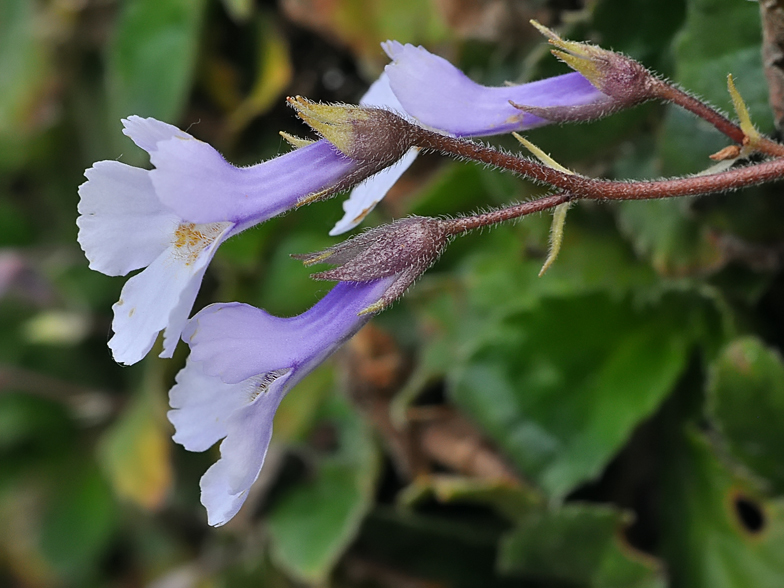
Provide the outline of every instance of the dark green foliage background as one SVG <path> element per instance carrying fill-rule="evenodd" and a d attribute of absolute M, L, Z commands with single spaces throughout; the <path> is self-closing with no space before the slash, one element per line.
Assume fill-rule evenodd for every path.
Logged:
<path fill-rule="evenodd" d="M 213 144 L 237 165 L 251 164 L 288 150 L 276 131 L 306 132 L 283 103 L 284 94 L 355 103 L 386 62 L 378 43 L 388 38 L 417 43 L 449 58 L 482 84 L 529 80 L 564 71 L 524 20 L 535 17 L 568 35 L 625 52 L 727 111 L 726 74 L 732 73 L 759 129 L 774 132 L 761 61 L 758 5 L 740 0 L 614 0 L 495 3 L 513 12 L 491 26 L 489 3 L 400 0 L 273 1 L 233 0 L 0 0 L 0 586 L 51 587 L 387 586 L 661 588 L 772 588 L 784 585 L 784 365 L 784 209 L 780 185 L 699 199 L 576 206 L 569 214 L 561 257 L 543 278 L 536 277 L 547 249 L 548 215 L 460 238 L 402 301 L 374 320 L 412 364 L 395 411 L 417 396 L 462 410 L 523 482 L 517 484 L 456 473 L 407 479 L 396 474 L 371 423 L 347 400 L 343 365 L 330 361 L 294 390 L 281 407 L 260 495 L 225 529 L 209 529 L 198 496 L 198 479 L 218 454 L 190 455 L 171 442 L 165 395 L 186 356 L 182 348 L 170 362 L 152 356 L 130 369 L 114 365 L 105 344 L 122 281 L 91 272 L 76 242 L 77 189 L 84 169 L 100 158 L 147 166 L 146 156 L 121 135 L 119 119 L 132 113 L 166 120 Z M 560 162 L 587 175 L 634 179 L 700 172 L 728 141 L 707 125 L 676 108 L 647 104 L 596 123 L 531 131 L 528 136 Z M 333 244 L 326 232 L 342 214 L 339 198 L 279 217 L 224 244 L 209 271 L 196 306 L 239 299 L 284 316 L 303 312 L 328 289 L 288 256 Z M 407 214 L 459 214 L 536 196 L 540 189 L 503 173 L 430 156 L 419 163 L 368 222 L 376 225 Z M 508 136 L 495 142 L 515 149 Z"/>

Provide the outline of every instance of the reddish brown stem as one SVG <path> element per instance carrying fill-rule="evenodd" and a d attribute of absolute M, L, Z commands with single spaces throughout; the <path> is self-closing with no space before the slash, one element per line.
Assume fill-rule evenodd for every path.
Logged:
<path fill-rule="evenodd" d="M 657 80 L 650 88 L 654 97 L 666 101 L 671 102 L 693 113 L 711 124 L 733 141 L 744 146 L 746 139 L 745 134 L 741 128 L 712 107 L 681 90 L 661 80 Z M 755 146 L 755 150 L 773 157 L 784 157 L 784 146 L 769 139 L 762 137 Z"/>
<path fill-rule="evenodd" d="M 449 235 L 455 235 L 473 230 L 478 228 L 495 224 L 549 209 L 570 201 L 575 198 L 569 193 L 559 193 L 523 203 L 481 214 L 442 221 L 446 226 Z"/>
<path fill-rule="evenodd" d="M 471 159 L 514 172 L 539 182 L 553 186 L 571 194 L 574 199 L 615 200 L 638 200 L 698 195 L 737 189 L 777 180 L 784 177 L 784 158 L 713 174 L 664 180 L 631 182 L 588 179 L 582 176 L 566 174 L 530 159 L 515 156 L 478 143 L 457 139 L 416 127 L 416 144 L 420 147 L 463 158 Z"/>

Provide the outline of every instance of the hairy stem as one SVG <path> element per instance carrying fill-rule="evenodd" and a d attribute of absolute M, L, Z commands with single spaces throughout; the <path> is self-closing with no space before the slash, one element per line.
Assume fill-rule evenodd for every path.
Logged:
<path fill-rule="evenodd" d="M 482 227 L 491 225 L 518 218 L 537 212 L 543 211 L 573 200 L 574 196 L 565 192 L 547 196 L 534 200 L 481 214 L 446 220 L 442 221 L 449 235 L 458 235 Z"/>
<path fill-rule="evenodd" d="M 733 141 L 741 145 L 745 144 L 746 136 L 740 127 L 709 105 L 681 90 L 661 80 L 657 80 L 651 89 L 654 96 L 659 99 L 673 103 L 689 111 L 710 123 L 718 130 Z M 784 146 L 769 139 L 762 137 L 754 147 L 760 152 L 773 157 L 784 157 Z"/>
<path fill-rule="evenodd" d="M 567 174 L 530 159 L 506 153 L 478 143 L 454 138 L 416 127 L 416 144 L 421 147 L 457 157 L 469 159 L 514 172 L 538 182 L 549 185 L 570 193 L 573 199 L 614 200 L 639 200 L 699 195 L 738 189 L 782 179 L 784 175 L 784 159 L 778 159 L 714 174 L 662 180 L 630 182 L 591 179 L 574 174 Z"/>

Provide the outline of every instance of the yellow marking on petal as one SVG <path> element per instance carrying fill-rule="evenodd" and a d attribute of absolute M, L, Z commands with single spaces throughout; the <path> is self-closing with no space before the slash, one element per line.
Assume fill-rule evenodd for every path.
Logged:
<path fill-rule="evenodd" d="M 172 245 L 175 257 L 184 262 L 185 265 L 190 265 L 194 263 L 205 249 L 206 249 L 233 223 L 225 222 L 203 224 L 187 223 L 180 224 L 175 230 L 172 241 Z"/>
<path fill-rule="evenodd" d="M 316 142 L 313 140 L 299 137 L 290 134 L 283 131 L 279 131 L 279 135 L 285 140 L 294 148 L 297 149 L 311 144 Z"/>
<path fill-rule="evenodd" d="M 550 250 L 543 266 L 538 275 L 540 277 L 550 268 L 557 258 L 560 251 L 563 238 L 565 221 L 567 213 L 571 205 L 571 201 L 558 205 L 555 209 L 553 215 L 553 220 L 550 233 Z"/>
<path fill-rule="evenodd" d="M 514 131 L 512 135 L 536 157 L 543 163 L 549 167 L 556 170 L 569 175 L 574 175 L 574 172 L 556 162 L 556 161 L 531 142 L 524 137 Z"/>
<path fill-rule="evenodd" d="M 353 219 L 352 223 L 358 223 L 365 219 L 368 214 L 372 211 L 379 202 L 380 201 L 374 201 L 371 205 L 364 209 Z"/>
<path fill-rule="evenodd" d="M 761 136 L 752 123 L 748 109 L 743 99 L 735 86 L 732 74 L 728 74 L 727 83 L 728 81 L 728 89 L 731 96 L 734 108 L 739 120 L 741 129 L 746 137 L 744 144 L 748 144 L 753 149 L 760 140 Z"/>

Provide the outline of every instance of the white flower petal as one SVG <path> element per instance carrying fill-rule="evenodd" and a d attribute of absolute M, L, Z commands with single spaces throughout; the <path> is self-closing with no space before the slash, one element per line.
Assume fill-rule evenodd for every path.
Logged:
<path fill-rule="evenodd" d="M 113 161 L 100 161 L 84 173 L 88 180 L 79 187 L 80 201 L 78 207 L 80 217 L 76 220 L 79 228 L 78 240 L 90 263 L 90 268 L 108 275 L 122 275 L 150 264 L 168 245 L 179 220 L 174 214 L 157 199 L 148 171 Z"/>
<path fill-rule="evenodd" d="M 343 204 L 344 216 L 328 233 L 332 236 L 337 236 L 357 226 L 375 207 L 410 166 L 416 158 L 419 152 L 419 148 L 412 148 L 395 164 L 370 177 L 364 182 L 353 189 L 349 197 Z M 360 105 L 387 108 L 405 116 L 405 111 L 392 90 L 386 73 L 382 73 L 378 80 L 373 83 L 360 101 Z"/>
<path fill-rule="evenodd" d="M 328 233 L 332 236 L 336 236 L 352 229 L 362 222 L 365 218 L 386 195 L 391 188 L 411 165 L 417 157 L 420 151 L 419 147 L 413 147 L 396 163 L 371 177 L 353 189 L 348 199 L 343 202 L 344 215 Z"/>
<path fill-rule="evenodd" d="M 138 362 L 149 352 L 159 332 L 166 327 L 168 336 L 167 345 L 161 356 L 166 357 L 171 356 L 185 322 L 183 315 L 187 318 L 207 267 L 218 245 L 228 237 L 233 226 L 229 223 L 217 223 L 199 231 L 199 225 L 180 225 L 171 245 L 143 271 L 128 280 L 122 291 L 120 300 L 113 306 L 114 316 L 112 327 L 115 334 L 108 344 L 116 361 L 128 365 Z M 194 244 L 186 241 L 192 238 L 202 239 Z M 204 240 L 204 234 L 208 234 L 209 240 Z"/>
<path fill-rule="evenodd" d="M 191 135 L 170 124 L 158 120 L 153 118 L 144 118 L 134 115 L 122 120 L 124 128 L 123 133 L 134 141 L 135 144 L 149 153 L 157 150 L 157 143 L 176 137 L 182 139 L 189 139 L 193 138 Z"/>
<path fill-rule="evenodd" d="M 264 391 L 259 394 L 250 405 L 234 412 L 227 421 L 227 435 L 221 445 L 221 459 L 212 466 L 201 479 L 200 486 L 202 491 L 201 500 L 208 513 L 208 523 L 213 526 L 220 526 L 229 521 L 239 510 L 247 497 L 248 491 L 260 472 L 271 440 L 274 415 L 282 399 L 289 388 L 286 383 L 291 373 L 279 377 Z"/>
<path fill-rule="evenodd" d="M 176 383 L 169 393 L 170 406 L 175 410 L 168 411 L 168 418 L 175 428 L 174 441 L 182 445 L 189 451 L 204 451 L 227 435 L 226 422 L 233 412 L 248 404 L 249 398 L 245 383 L 228 385 L 222 382 L 220 378 L 204 375 L 200 362 L 194 362 L 189 359 L 185 367 L 176 375 Z"/>
<path fill-rule="evenodd" d="M 367 91 L 360 100 L 359 104 L 363 106 L 388 108 L 405 115 L 405 110 L 392 90 L 388 76 L 384 71 L 374 83 L 369 87 Z"/>

